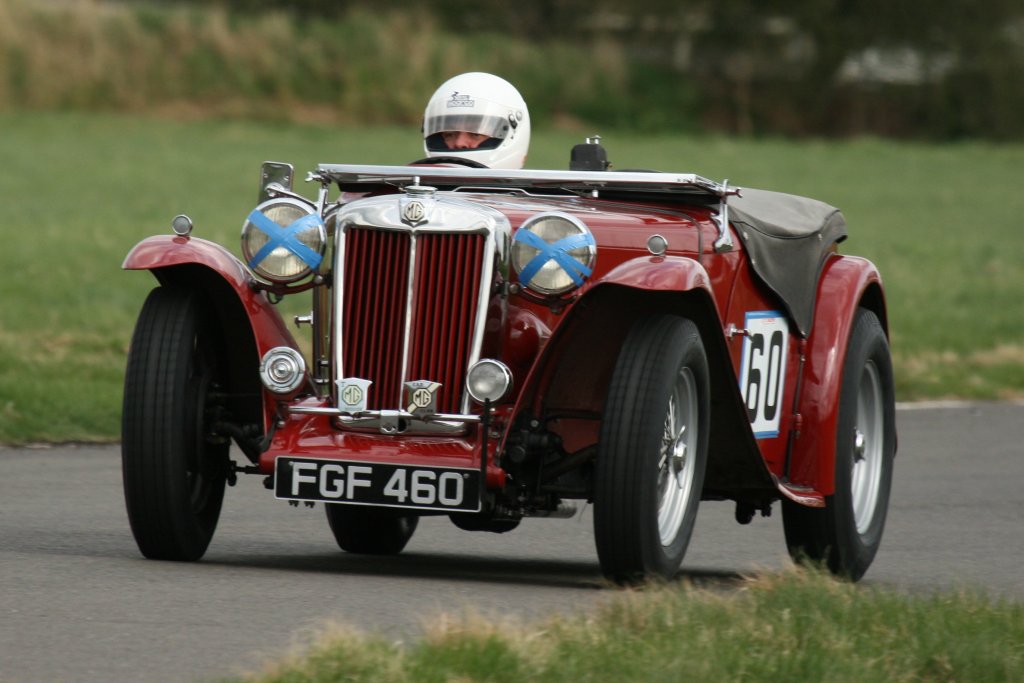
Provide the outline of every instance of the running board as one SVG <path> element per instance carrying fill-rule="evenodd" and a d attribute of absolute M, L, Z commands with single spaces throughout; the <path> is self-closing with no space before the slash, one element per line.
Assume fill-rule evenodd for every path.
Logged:
<path fill-rule="evenodd" d="M 816 508 L 825 508 L 825 500 L 823 495 L 817 491 L 809 487 L 804 487 L 784 482 L 773 476 L 777 489 L 787 498 L 792 501 L 805 506 Z"/>

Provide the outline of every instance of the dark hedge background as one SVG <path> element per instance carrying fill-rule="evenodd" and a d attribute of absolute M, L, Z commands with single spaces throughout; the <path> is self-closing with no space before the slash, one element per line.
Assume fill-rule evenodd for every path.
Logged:
<path fill-rule="evenodd" d="M 0 108 L 118 108 L 136 110 L 191 104 L 193 114 L 405 124 L 418 120 L 426 98 L 440 80 L 465 69 L 493 70 L 522 87 L 536 118 L 546 123 L 591 124 L 644 131 L 697 131 L 762 136 L 830 136 L 871 135 L 932 140 L 1024 138 L 1024 5 L 1018 0 L 725 0 L 545 0 L 515 3 L 487 0 L 259 0 L 79 2 L 0 0 Z M 67 66 L 56 66 L 64 52 Z"/>

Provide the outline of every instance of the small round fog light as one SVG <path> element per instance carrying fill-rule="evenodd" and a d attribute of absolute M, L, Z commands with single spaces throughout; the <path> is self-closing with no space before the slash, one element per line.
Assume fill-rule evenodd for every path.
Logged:
<path fill-rule="evenodd" d="M 508 367 L 499 361 L 490 359 L 483 359 L 474 364 L 469 371 L 467 378 L 467 388 L 472 398 L 478 402 L 482 403 L 486 400 L 494 402 L 502 398 L 512 385 L 512 374 Z"/>
<path fill-rule="evenodd" d="M 266 388 L 273 392 L 284 394 L 298 388 L 304 379 L 306 367 L 303 356 L 292 347 L 274 347 L 266 353 L 261 360 L 259 371 L 261 379 Z"/>

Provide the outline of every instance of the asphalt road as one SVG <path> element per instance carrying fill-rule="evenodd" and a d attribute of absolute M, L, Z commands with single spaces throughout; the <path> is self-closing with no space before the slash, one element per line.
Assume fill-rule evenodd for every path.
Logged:
<path fill-rule="evenodd" d="M 256 477 L 246 477 L 229 491 L 218 532 L 204 560 L 196 565 L 146 561 L 136 551 L 123 507 L 117 446 L 0 450 L 0 682 L 47 681 L 199 681 L 258 668 L 264 660 L 303 646 L 327 622 L 336 621 L 397 639 L 412 639 L 441 612 L 472 610 L 487 615 L 525 618 L 586 609 L 615 592 L 601 582 L 587 511 L 570 520 L 527 520 L 517 531 L 501 536 L 458 531 L 446 519 L 426 519 L 402 556 L 384 559 L 347 556 L 336 549 L 321 508 L 297 509 L 275 500 Z M 1024 602 L 1024 404 L 979 404 L 899 411 L 899 450 L 892 503 L 884 543 L 862 585 L 920 592 L 967 587 Z M 682 577 L 728 591 L 741 574 L 788 567 L 779 514 L 739 527 L 727 503 L 703 504 Z"/>

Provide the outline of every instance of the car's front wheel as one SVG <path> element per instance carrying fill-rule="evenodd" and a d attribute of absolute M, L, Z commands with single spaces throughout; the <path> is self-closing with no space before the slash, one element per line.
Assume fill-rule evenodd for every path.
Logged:
<path fill-rule="evenodd" d="M 594 528 L 597 549 L 603 573 L 612 580 L 623 582 L 640 580 L 651 576 L 672 577 L 680 566 L 694 527 L 706 466 L 709 423 L 709 377 L 707 361 L 699 331 L 693 321 L 673 316 L 657 316 L 637 323 L 626 338 L 611 380 L 602 423 L 595 475 L 594 506 Z"/>
<path fill-rule="evenodd" d="M 199 559 L 205 552 L 216 528 L 224 494 L 228 462 L 229 440 L 214 436 L 209 428 L 210 415 L 218 387 L 220 341 L 203 300 L 198 293 L 185 288 L 161 287 L 152 290 L 142 309 L 132 339 L 126 372 L 122 424 L 122 474 L 129 524 L 142 555 L 154 559 L 190 561 Z"/>
<path fill-rule="evenodd" d="M 346 552 L 363 554 L 390 555 L 401 553 L 418 526 L 419 517 L 400 510 L 367 507 L 343 504 L 325 504 L 326 513 L 330 528 L 340 548 Z"/>
<path fill-rule="evenodd" d="M 832 573 L 855 581 L 861 578 L 872 562 L 879 547 L 886 518 L 891 486 L 896 441 L 893 373 L 887 337 L 875 314 L 865 309 L 858 309 L 851 333 L 841 380 L 835 461 L 835 493 L 827 497 L 825 508 L 808 508 L 789 501 L 783 501 L 783 517 L 785 537 L 790 554 L 798 562 L 824 563 Z"/>

